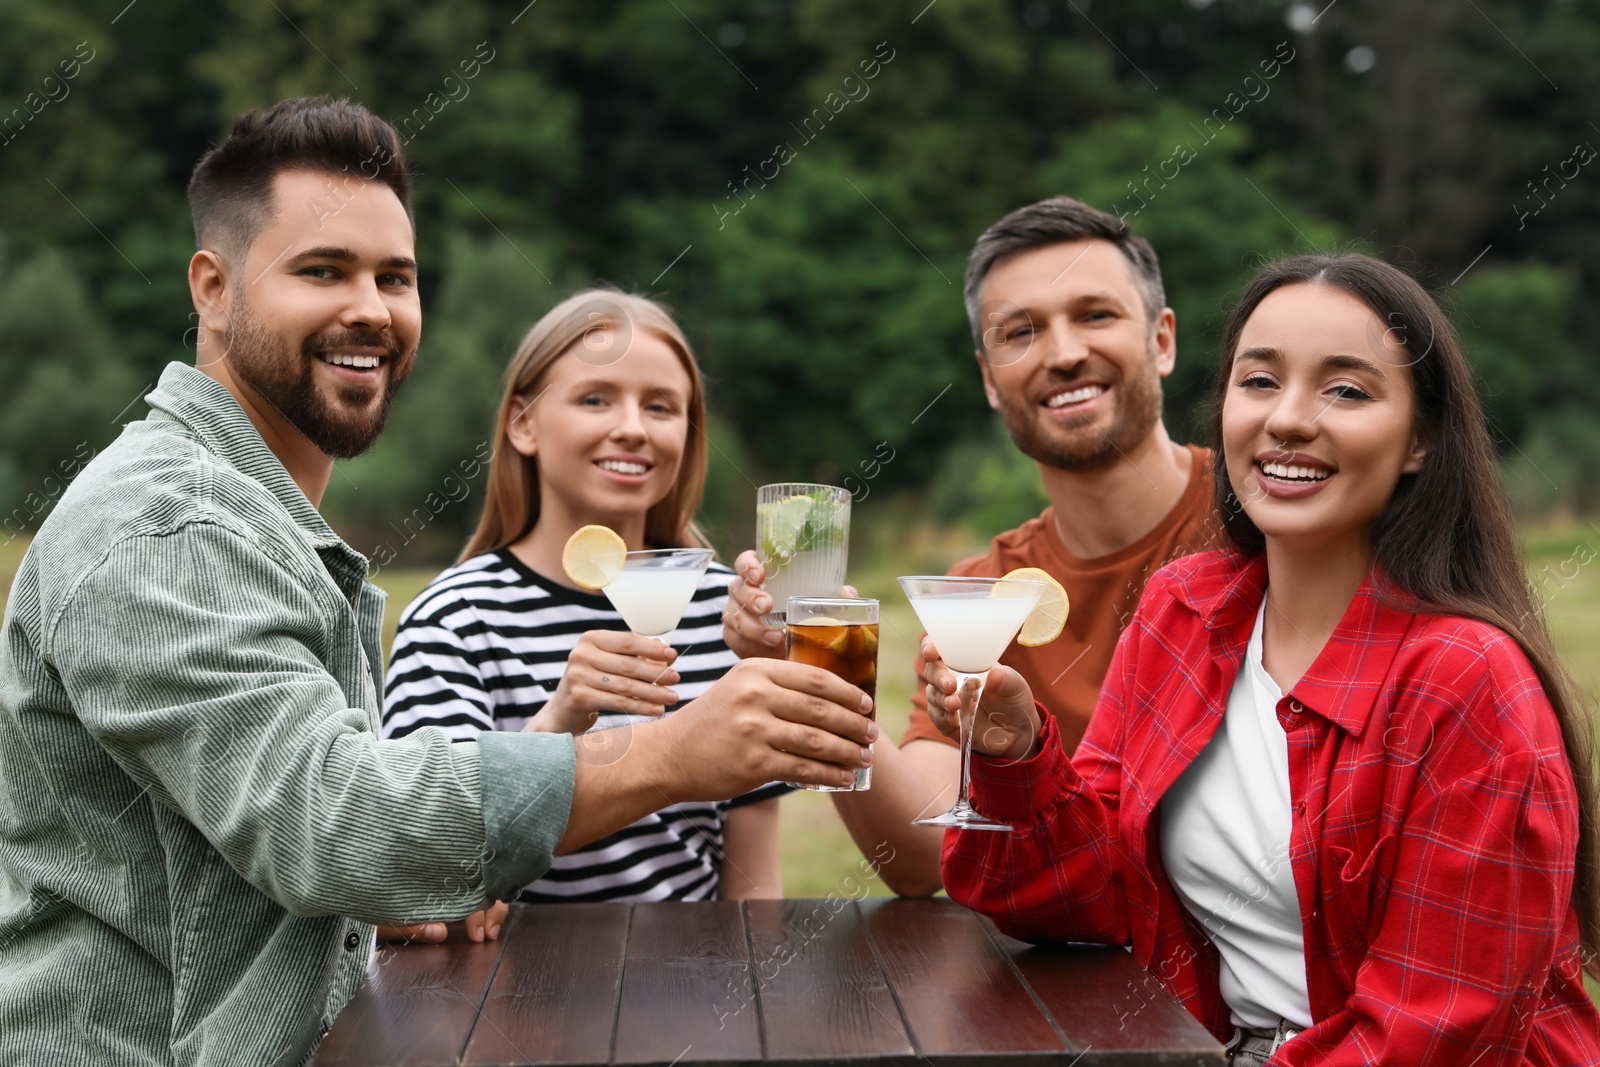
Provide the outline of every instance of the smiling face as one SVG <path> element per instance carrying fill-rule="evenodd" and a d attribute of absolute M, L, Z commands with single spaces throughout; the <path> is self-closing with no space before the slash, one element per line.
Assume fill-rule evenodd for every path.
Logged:
<path fill-rule="evenodd" d="M 513 448 L 536 460 L 541 514 L 580 524 L 593 521 L 615 526 L 636 525 L 650 508 L 668 496 L 678 478 L 688 440 L 691 379 L 673 346 L 647 329 L 637 329 L 622 358 L 592 358 L 590 351 L 608 351 L 610 347 L 590 334 L 553 361 L 537 381 L 525 411 L 507 426 Z"/>
<path fill-rule="evenodd" d="M 1126 256 L 1108 240 L 1092 239 L 1044 246 L 1001 259 L 989 272 L 979 293 L 984 345 L 978 356 L 991 406 L 1000 412 L 1017 447 L 1039 463 L 1066 470 L 1096 470 L 1129 455 L 1150 435 L 1160 420 L 1161 380 L 1174 368 L 1175 346 L 1172 311 L 1162 308 L 1152 322 Z"/>
<path fill-rule="evenodd" d="M 1274 290 L 1261 301 L 1244 325 L 1228 375 L 1221 416 L 1222 441 L 1228 476 L 1246 514 L 1267 539 L 1310 546 L 1351 538 L 1365 539 L 1370 525 L 1387 504 L 1401 476 L 1421 470 L 1428 449 L 1415 430 L 1414 394 L 1407 350 L 1385 331 L 1383 321 L 1356 296 L 1332 286 L 1293 284 Z"/>
<path fill-rule="evenodd" d="M 384 184 L 303 171 L 284 171 L 274 181 L 275 218 L 256 235 L 242 263 L 235 266 L 230 286 L 225 355 L 235 378 L 278 411 L 323 453 L 339 459 L 357 455 L 369 448 L 385 422 L 394 394 L 413 366 L 421 327 L 412 226 L 397 196 Z M 340 191 L 343 207 L 328 212 L 330 179 Z"/>

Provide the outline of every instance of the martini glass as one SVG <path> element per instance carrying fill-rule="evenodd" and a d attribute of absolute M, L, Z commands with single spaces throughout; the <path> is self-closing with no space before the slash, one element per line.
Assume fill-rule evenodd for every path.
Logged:
<path fill-rule="evenodd" d="M 634 634 L 660 639 L 677 629 L 683 613 L 692 599 L 713 555 L 713 549 L 675 548 L 626 552 L 622 571 L 602 590 Z"/>
<path fill-rule="evenodd" d="M 981 815 L 970 805 L 970 766 L 973 724 L 986 676 L 1021 628 L 1046 589 L 1045 583 L 1026 579 L 915 576 L 898 579 L 920 621 L 957 680 L 957 694 L 961 701 L 959 711 L 961 759 L 960 791 L 955 805 L 943 815 L 914 820 L 913 825 L 968 829 L 1009 831 L 1014 828 Z"/>

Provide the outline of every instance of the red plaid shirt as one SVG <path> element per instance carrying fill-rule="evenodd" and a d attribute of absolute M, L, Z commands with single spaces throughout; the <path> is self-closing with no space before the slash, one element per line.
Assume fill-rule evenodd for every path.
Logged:
<path fill-rule="evenodd" d="M 1577 802 L 1558 722 L 1530 664 L 1513 640 L 1495 628 L 1462 618 L 1404 613 L 1382 602 L 1369 581 L 1363 584 L 1322 653 L 1276 708 L 1287 735 L 1293 822 L 1289 856 L 1300 905 L 1312 1027 L 1282 1047 L 1271 1063 L 1333 1065 L 1600 1065 L 1600 1017 L 1582 985 L 1577 920 L 1570 901 L 1577 837 Z M 1044 714 L 1043 752 L 1026 762 L 973 758 L 974 806 L 1017 827 L 1013 834 L 947 831 L 942 867 L 950 897 L 992 918 L 1004 932 L 1027 941 L 1090 941 L 1126 945 L 1221 1040 L 1233 1032 L 1219 989 L 1219 954 L 1178 898 L 1162 867 L 1157 804 L 1219 726 L 1264 593 L 1265 561 L 1212 552 L 1181 559 L 1155 575 L 1117 648 L 1087 734 L 1071 761 L 1063 755 L 1049 714 Z"/>

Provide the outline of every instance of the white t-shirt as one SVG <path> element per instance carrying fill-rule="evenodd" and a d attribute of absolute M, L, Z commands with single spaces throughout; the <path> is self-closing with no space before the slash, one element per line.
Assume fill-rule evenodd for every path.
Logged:
<path fill-rule="evenodd" d="M 1236 1026 L 1274 1028 L 1279 1016 L 1302 1028 L 1311 1025 L 1300 909 L 1288 854 L 1292 823 L 1286 736 L 1275 712 L 1282 691 L 1262 666 L 1264 600 L 1217 733 L 1160 802 L 1162 862 L 1180 900 L 1213 940 L 1221 955 L 1220 989 Z"/>

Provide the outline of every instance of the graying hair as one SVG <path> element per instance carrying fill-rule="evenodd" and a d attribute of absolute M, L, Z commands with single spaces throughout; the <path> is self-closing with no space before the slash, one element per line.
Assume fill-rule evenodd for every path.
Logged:
<path fill-rule="evenodd" d="M 1126 221 L 1067 196 L 1056 196 L 1016 209 L 989 227 L 977 240 L 970 254 L 964 280 L 964 300 L 976 348 L 982 353 L 984 328 L 980 319 L 979 292 L 988 273 L 999 260 L 1013 254 L 1055 244 L 1095 238 L 1106 240 L 1120 249 L 1129 262 L 1133 277 L 1143 299 L 1147 321 L 1152 323 L 1166 302 L 1157 256 L 1147 240 L 1134 234 Z"/>

